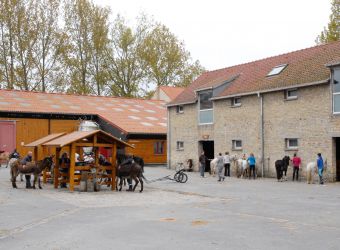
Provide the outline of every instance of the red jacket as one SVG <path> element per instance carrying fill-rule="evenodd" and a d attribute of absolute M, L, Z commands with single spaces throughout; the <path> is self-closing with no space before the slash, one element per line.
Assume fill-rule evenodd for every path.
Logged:
<path fill-rule="evenodd" d="M 293 157 L 292 162 L 294 167 L 299 167 L 301 163 L 301 158 L 299 157 Z"/>

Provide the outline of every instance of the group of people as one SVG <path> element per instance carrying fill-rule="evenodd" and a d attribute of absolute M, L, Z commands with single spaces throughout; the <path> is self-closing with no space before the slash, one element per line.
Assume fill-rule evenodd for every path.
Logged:
<path fill-rule="evenodd" d="M 230 166 L 232 158 L 230 157 L 229 152 L 225 152 L 225 156 L 219 153 L 217 159 L 217 165 L 218 181 L 224 181 L 226 177 L 230 177 Z M 242 159 L 244 163 L 249 165 L 249 180 L 252 176 L 254 180 L 256 177 L 256 159 L 253 153 L 250 153 L 249 157 L 246 157 L 246 154 L 243 154 Z M 299 178 L 299 171 L 301 167 L 301 159 L 295 152 L 291 161 L 293 168 L 293 176 L 292 180 L 295 181 L 295 178 L 298 182 Z M 319 183 L 321 184 L 325 183 L 323 181 L 324 161 L 321 153 L 318 153 L 316 162 L 319 179 Z M 213 160 L 207 158 L 203 150 L 199 158 L 199 165 L 200 175 L 203 179 L 206 168 L 206 165 L 209 160 Z M 224 176 L 223 173 L 223 168 L 224 170 Z"/>

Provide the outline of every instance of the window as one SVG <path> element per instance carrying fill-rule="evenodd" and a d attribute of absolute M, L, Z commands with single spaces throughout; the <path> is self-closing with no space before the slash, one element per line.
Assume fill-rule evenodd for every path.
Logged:
<path fill-rule="evenodd" d="M 286 64 L 282 65 L 280 65 L 273 68 L 267 75 L 268 76 L 272 76 L 280 74 L 286 67 L 288 65 Z"/>
<path fill-rule="evenodd" d="M 159 155 L 164 154 L 164 141 L 158 141 L 154 143 L 154 154 Z"/>
<path fill-rule="evenodd" d="M 212 95 L 212 91 L 206 91 L 199 94 L 199 124 L 209 124 L 213 123 L 213 102 L 211 101 Z"/>
<path fill-rule="evenodd" d="M 285 98 L 286 100 L 290 100 L 297 99 L 298 95 L 298 93 L 297 89 L 288 89 L 290 90 L 286 90 L 285 93 Z"/>
<path fill-rule="evenodd" d="M 286 141 L 286 149 L 294 149 L 294 150 L 298 148 L 298 139 L 294 138 L 287 138 Z"/>
<path fill-rule="evenodd" d="M 184 107 L 182 105 L 178 105 L 177 107 L 176 105 L 176 113 L 184 113 Z"/>
<path fill-rule="evenodd" d="M 333 99 L 333 113 L 340 113 L 340 68 L 334 68 L 333 73 L 332 81 Z"/>
<path fill-rule="evenodd" d="M 235 150 L 242 150 L 242 140 L 233 140 L 232 143 L 232 149 Z"/>
<path fill-rule="evenodd" d="M 184 142 L 182 141 L 177 141 L 177 150 L 184 150 Z"/>
<path fill-rule="evenodd" d="M 231 102 L 232 100 L 232 107 L 237 107 L 241 106 L 241 98 L 239 97 L 234 97 L 236 98 L 232 98 Z"/>

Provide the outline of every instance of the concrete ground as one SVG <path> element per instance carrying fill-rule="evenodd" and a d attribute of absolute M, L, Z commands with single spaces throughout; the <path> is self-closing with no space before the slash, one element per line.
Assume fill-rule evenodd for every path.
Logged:
<path fill-rule="evenodd" d="M 335 249 L 340 249 L 340 185 L 336 183 L 323 186 L 306 184 L 302 182 L 277 182 L 273 179 L 248 180 L 232 178 L 220 183 L 214 177 L 200 178 L 198 173 L 189 173 L 189 181 L 185 184 L 166 181 L 147 184 L 143 193 L 117 192 L 104 191 L 96 193 L 83 193 L 52 189 L 50 184 L 43 185 L 44 190 L 25 190 L 24 183 L 18 182 L 18 189 L 11 189 L 8 169 L 1 167 L 0 172 L 0 249 L 196 249 Z M 149 180 L 175 173 L 174 171 L 159 167 L 146 167 L 145 175 Z"/>

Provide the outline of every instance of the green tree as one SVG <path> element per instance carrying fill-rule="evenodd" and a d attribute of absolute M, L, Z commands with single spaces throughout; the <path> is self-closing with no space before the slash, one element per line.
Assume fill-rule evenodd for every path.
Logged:
<path fill-rule="evenodd" d="M 316 41 L 317 44 L 322 44 L 340 40 L 340 0 L 332 0 L 331 6 L 331 12 L 330 19 L 328 24 L 317 38 Z"/>
<path fill-rule="evenodd" d="M 140 53 L 143 42 L 149 25 L 144 18 L 141 18 L 135 29 L 128 26 L 125 19 L 119 15 L 118 15 L 114 22 L 111 33 L 111 45 L 108 51 L 108 60 L 107 64 L 109 68 L 109 78 L 110 82 L 109 89 L 111 95 L 118 96 L 137 97 L 140 93 L 141 87 L 146 77 L 145 66 L 144 62 L 141 58 Z"/>
<path fill-rule="evenodd" d="M 38 30 L 37 41 L 34 47 L 33 53 L 36 76 L 36 86 L 35 88 L 44 92 L 49 91 L 62 90 L 63 82 L 63 69 L 60 62 L 64 44 L 65 43 L 63 34 L 58 24 L 60 11 L 60 0 L 40 0 L 37 7 L 38 9 L 37 21 L 38 23 L 37 28 Z"/>
<path fill-rule="evenodd" d="M 16 56 L 15 43 L 16 42 L 15 35 L 15 31 L 17 27 L 17 19 L 19 12 L 22 7 L 21 1 L 13 0 L 0 0 L 0 19 L 1 45 L 0 53 L 1 57 L 0 62 L 0 67 L 1 81 L 5 88 L 10 89 L 14 89 L 16 82 L 15 72 L 16 68 L 15 63 Z"/>
<path fill-rule="evenodd" d="M 145 61 L 147 65 L 149 83 L 151 82 L 158 86 L 164 85 L 181 86 L 185 86 L 192 82 L 193 79 L 202 73 L 204 69 L 198 61 L 192 63 L 190 53 L 186 50 L 183 42 L 179 41 L 175 35 L 165 26 L 157 23 L 148 34 L 144 41 L 141 57 Z"/>

